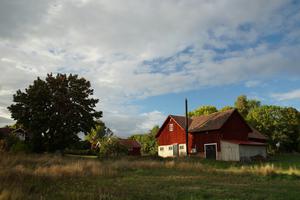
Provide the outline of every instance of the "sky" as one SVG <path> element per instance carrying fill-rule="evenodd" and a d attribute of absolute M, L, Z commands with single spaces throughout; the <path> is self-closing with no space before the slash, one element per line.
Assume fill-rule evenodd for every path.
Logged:
<path fill-rule="evenodd" d="M 264 104 L 271 104 L 296 107 L 300 111 L 300 1 L 282 0 L 128 0 L 52 0 L 0 0 L 0 126 L 14 123 L 7 108 L 12 102 L 12 95 L 19 89 L 23 90 L 38 77 L 44 78 L 47 73 L 72 73 L 84 77 L 91 82 L 95 97 L 100 99 L 96 109 L 103 111 L 103 120 L 118 136 L 125 137 L 135 133 L 143 133 L 155 125 L 161 125 L 168 114 L 184 115 L 184 99 L 188 98 L 190 111 L 202 105 L 213 105 L 219 108 L 233 104 L 237 96 L 243 94 L 250 98 L 259 100 Z"/>

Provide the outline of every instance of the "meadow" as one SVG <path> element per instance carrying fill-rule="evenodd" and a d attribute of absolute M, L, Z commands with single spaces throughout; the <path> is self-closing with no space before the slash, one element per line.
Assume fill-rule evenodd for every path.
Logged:
<path fill-rule="evenodd" d="M 164 159 L 143 157 L 129 157 L 117 159 L 103 160 L 92 158 L 61 156 L 49 154 L 38 155 L 32 154 L 13 154 L 1 153 L 0 158 L 0 200 L 13 199 L 128 199 L 245 199 L 300 199 L 300 155 L 279 155 L 271 158 L 269 162 L 244 164 L 233 162 L 214 161 L 197 158 Z"/>

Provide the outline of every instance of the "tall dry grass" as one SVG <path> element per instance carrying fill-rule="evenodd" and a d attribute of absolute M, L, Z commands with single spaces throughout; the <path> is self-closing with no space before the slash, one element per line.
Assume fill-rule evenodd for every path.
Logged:
<path fill-rule="evenodd" d="M 268 163 L 266 164 L 250 166 L 233 167 L 229 167 L 231 168 L 225 170 L 221 170 L 221 171 L 234 173 L 243 174 L 250 174 L 266 176 L 283 175 L 287 175 L 300 176 L 300 169 L 299 169 L 295 167 L 290 167 L 287 169 L 282 169 L 284 168 L 274 166 L 274 164 L 270 164 Z"/>
<path fill-rule="evenodd" d="M 279 174 L 300 176 L 300 168 L 292 167 L 285 169 L 267 163 L 259 165 L 246 165 L 242 166 L 234 165 L 225 168 L 218 166 L 219 162 L 213 162 L 209 163 L 198 160 L 163 160 L 122 158 L 117 160 L 104 160 L 66 157 L 48 154 L 42 155 L 26 155 L 0 154 L 0 200 L 9 199 L 23 199 L 24 195 L 35 194 L 36 187 L 35 184 L 55 184 L 58 182 L 64 182 L 66 179 L 75 180 L 74 178 L 78 178 L 82 180 L 113 178 L 124 176 L 124 171 L 147 170 L 159 171 L 161 169 L 168 171 L 176 170 L 180 176 L 188 171 L 193 171 L 201 173 L 207 173 L 212 175 L 217 172 L 228 175 L 237 174 L 251 174 L 259 176 L 271 176 Z M 110 198 L 113 193 L 100 191 L 99 195 L 107 194 Z M 32 198 L 30 196 L 26 199 L 42 199 L 40 195 Z"/>
<path fill-rule="evenodd" d="M 43 155 L 12 155 L 6 154 L 0 156 L 0 175 L 12 176 L 15 175 L 37 176 L 41 176 L 53 178 L 66 177 L 73 177 L 96 176 L 113 176 L 117 174 L 117 171 L 109 166 L 102 163 L 97 160 L 76 159 L 72 158 L 66 158 L 61 156 Z"/>
<path fill-rule="evenodd" d="M 153 169 L 158 169 L 192 171 L 212 173 L 211 172 L 242 174 L 250 174 L 262 176 L 268 176 L 279 175 L 277 174 L 300 176 L 300 169 L 295 167 L 291 167 L 287 169 L 277 167 L 272 164 L 268 164 L 239 166 L 234 166 L 227 168 L 219 168 L 213 165 L 204 164 L 201 162 L 190 162 L 186 160 L 134 160 L 125 158 L 117 160 L 108 160 L 104 161 L 80 158 L 72 158 L 53 155 L 22 155 L 0 154 L 0 182 L 5 183 L 6 182 L 20 183 L 25 182 L 29 178 L 46 178 L 54 179 L 78 177 L 114 177 L 121 176 L 124 170 Z M 6 192 L 1 192 L 2 188 L 0 183 L 0 197 L 8 193 Z"/>
<path fill-rule="evenodd" d="M 53 155 L 22 155 L 0 154 L 0 178 L 6 174 L 6 176 L 11 175 L 21 175 L 47 177 L 53 178 L 68 177 L 104 176 L 117 176 L 122 171 L 128 169 L 166 169 L 189 170 L 193 170 L 207 172 L 220 172 L 241 173 L 239 174 L 248 173 L 265 176 L 278 174 L 295 175 L 300 176 L 300 169 L 293 167 L 286 169 L 276 167 L 272 164 L 268 164 L 239 166 L 235 166 L 223 169 L 221 169 L 216 166 L 210 166 L 203 164 L 200 162 L 191 162 L 184 160 L 131 160 L 125 158 L 116 160 L 100 161 L 96 159 L 72 158 Z"/>

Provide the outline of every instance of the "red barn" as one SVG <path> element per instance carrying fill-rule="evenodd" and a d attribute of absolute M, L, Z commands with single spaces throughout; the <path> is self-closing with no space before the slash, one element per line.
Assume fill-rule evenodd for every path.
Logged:
<path fill-rule="evenodd" d="M 266 157 L 266 137 L 248 125 L 246 122 L 236 109 L 232 109 L 227 111 L 214 113 L 212 114 L 189 118 L 188 131 L 188 152 L 206 158 L 210 158 L 220 160 L 230 160 L 237 161 L 250 158 L 250 157 L 258 155 Z M 186 144 L 185 121 L 185 116 L 179 116 L 169 115 L 161 127 L 156 136 L 158 144 L 158 155 L 162 157 L 168 157 L 186 155 Z"/>

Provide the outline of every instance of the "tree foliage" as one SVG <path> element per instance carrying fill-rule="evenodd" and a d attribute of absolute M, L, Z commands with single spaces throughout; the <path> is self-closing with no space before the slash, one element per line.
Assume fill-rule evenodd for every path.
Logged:
<path fill-rule="evenodd" d="M 159 126 L 155 125 L 148 133 L 143 134 L 139 134 L 133 135 L 129 138 L 138 141 L 141 145 L 141 150 L 142 154 L 147 155 L 156 155 L 157 153 L 158 147 L 157 142 L 155 137 L 157 133 L 159 130 Z"/>
<path fill-rule="evenodd" d="M 14 104 L 8 107 L 11 113 L 12 118 L 16 120 L 18 124 L 22 124 L 29 134 L 29 138 L 34 151 L 38 152 L 46 150 L 48 151 L 63 150 L 78 139 L 77 135 L 79 132 L 88 133 L 96 124 L 95 119 L 102 117 L 102 112 L 95 110 L 95 107 L 99 100 L 90 97 L 93 93 L 90 82 L 83 78 L 80 78 L 76 75 L 57 74 L 56 76 L 48 74 L 45 80 L 38 78 L 24 91 L 18 90 L 13 97 Z"/>
<path fill-rule="evenodd" d="M 248 114 L 250 110 L 260 106 L 261 104 L 261 102 L 257 100 L 253 99 L 249 100 L 248 101 L 247 96 L 243 95 L 239 96 L 238 96 L 235 102 L 235 107 L 240 113 L 243 117 L 247 117 Z"/>
<path fill-rule="evenodd" d="M 218 111 L 223 112 L 229 110 L 234 109 L 234 107 L 230 106 L 225 106 Z"/>
<path fill-rule="evenodd" d="M 295 108 L 287 107 L 282 107 L 270 105 L 265 105 L 253 108 L 249 113 L 247 117 L 247 121 L 254 127 L 269 138 L 269 143 L 273 149 L 276 149 L 276 143 L 280 142 L 281 146 L 281 150 L 288 151 L 293 151 L 300 150 L 299 146 L 300 142 L 300 113 Z"/>
<path fill-rule="evenodd" d="M 89 141 L 92 145 L 93 146 L 95 146 L 97 143 L 98 142 L 105 137 L 109 137 L 113 136 L 113 132 L 107 127 L 106 127 L 105 123 L 100 120 L 97 120 L 96 123 L 95 127 L 91 129 L 91 131 L 87 134 L 85 139 Z"/>
<path fill-rule="evenodd" d="M 201 106 L 194 110 L 188 113 L 188 114 L 190 117 L 195 116 L 208 115 L 219 111 L 217 109 L 215 106 L 208 105 L 204 105 L 206 106 Z"/>

